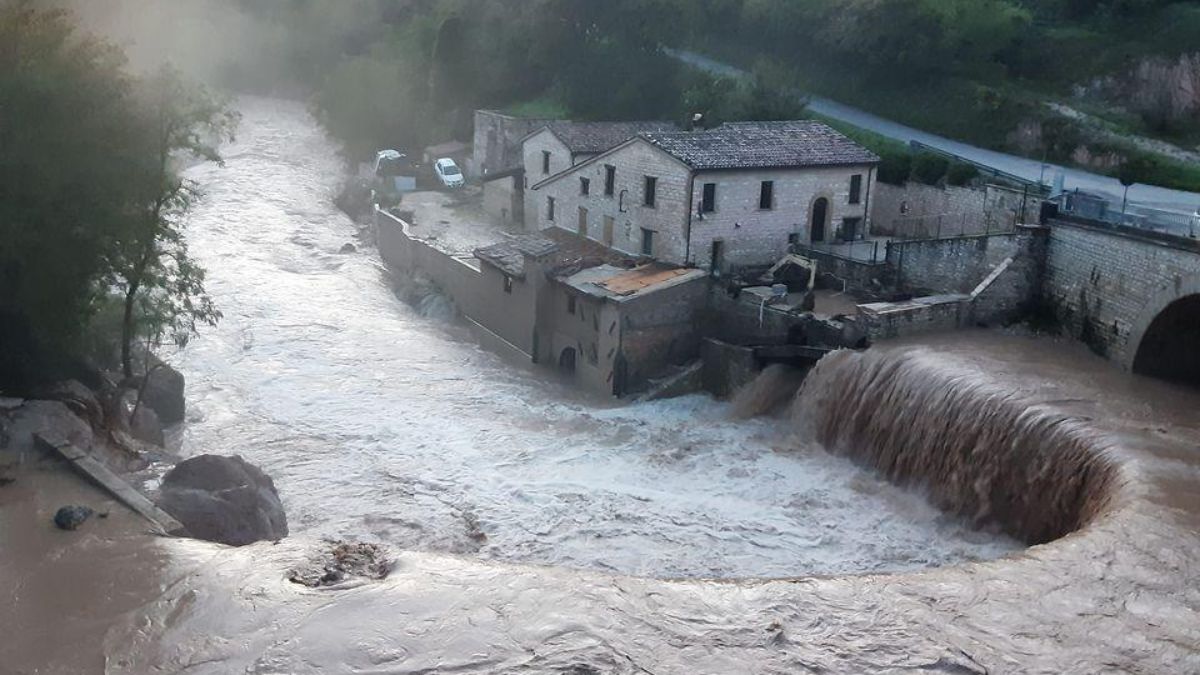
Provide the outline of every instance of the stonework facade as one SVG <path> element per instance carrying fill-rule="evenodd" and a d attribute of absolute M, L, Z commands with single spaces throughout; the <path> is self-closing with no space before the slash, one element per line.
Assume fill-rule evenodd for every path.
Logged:
<path fill-rule="evenodd" d="M 994 233 L 1012 231 L 1015 225 L 1037 222 L 1041 199 L 1039 195 L 1000 185 L 966 186 L 932 186 L 911 181 L 902 186 L 880 183 L 876 186 L 871 205 L 872 234 L 918 239 Z"/>
<path fill-rule="evenodd" d="M 1114 227 L 1063 220 L 1052 220 L 1042 297 L 1048 309 L 1069 334 L 1087 344 L 1095 351 L 1128 368 L 1132 367 L 1139 347 L 1151 323 L 1174 301 L 1200 292 L 1200 246 L 1195 241 Z"/>
<path fill-rule="evenodd" d="M 823 238 L 838 237 L 850 222 L 861 237 L 866 225 L 866 207 L 873 185 L 871 165 L 711 171 L 696 171 L 640 137 L 527 191 L 527 221 L 540 229 L 555 227 L 577 232 L 632 255 L 649 255 L 664 262 L 727 272 L 742 267 L 770 265 L 786 254 L 792 238 L 811 238 L 817 229 Z M 811 222 L 814 206 L 819 199 L 825 199 L 824 220 L 816 229 Z M 858 202 L 851 204 L 851 181 L 856 174 L 860 183 Z M 764 182 L 770 182 L 769 208 L 761 208 Z M 704 207 L 706 185 L 711 184 L 711 211 Z M 606 190 L 609 173 L 614 177 L 611 194 Z M 586 180 L 588 193 L 584 194 L 581 180 Z M 654 179 L 652 189 L 646 178 Z"/>
<path fill-rule="evenodd" d="M 521 166 L 522 158 L 521 140 L 538 128 L 546 125 L 551 120 L 517 117 L 490 110 L 476 110 L 474 116 L 474 131 L 472 153 L 472 159 L 465 168 L 471 176 L 477 177 L 514 168 Z"/>

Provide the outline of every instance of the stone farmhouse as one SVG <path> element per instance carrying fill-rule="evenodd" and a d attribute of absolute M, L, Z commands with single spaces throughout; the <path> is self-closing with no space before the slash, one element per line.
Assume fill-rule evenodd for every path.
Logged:
<path fill-rule="evenodd" d="M 601 153 L 574 152 L 549 125 L 525 138 L 525 223 L 531 229 L 563 228 L 630 255 L 646 256 L 667 264 L 706 269 L 719 276 L 743 268 L 769 266 L 787 254 L 790 243 L 860 239 L 867 232 L 877 156 L 826 125 L 810 121 L 731 123 L 700 131 L 641 131 Z"/>

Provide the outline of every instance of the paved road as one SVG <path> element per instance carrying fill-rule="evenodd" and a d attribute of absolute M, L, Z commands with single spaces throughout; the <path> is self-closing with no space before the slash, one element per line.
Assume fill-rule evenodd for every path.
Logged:
<path fill-rule="evenodd" d="M 1052 183 L 1057 172 L 1063 172 L 1065 190 L 1078 190 L 1105 196 L 1119 205 L 1124 187 L 1114 178 L 976 147 L 912 128 L 877 116 L 859 109 L 817 96 L 811 96 L 809 106 L 814 112 L 840 120 L 903 142 L 916 141 L 941 150 L 955 154 L 986 166 L 1034 181 L 1043 180 L 1048 184 Z M 1200 209 L 1200 194 L 1138 184 L 1129 189 L 1129 204 L 1190 214 Z M 711 73 L 737 77 L 743 76 L 746 72 L 732 66 L 692 52 L 669 50 L 670 54 L 691 65 Z"/>

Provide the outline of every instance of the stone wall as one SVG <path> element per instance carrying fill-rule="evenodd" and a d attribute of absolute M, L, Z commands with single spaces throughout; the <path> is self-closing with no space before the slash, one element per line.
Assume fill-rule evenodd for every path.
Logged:
<path fill-rule="evenodd" d="M 688 170 L 682 164 L 643 141 L 635 141 L 594 162 L 581 164 L 577 170 L 538 188 L 532 175 L 529 184 L 537 188 L 528 190 L 526 219 L 538 229 L 557 227 L 581 234 L 625 253 L 636 256 L 642 253 L 642 228 L 654 232 L 654 256 L 663 261 L 674 264 L 683 264 L 685 252 L 684 235 L 686 230 Z M 655 207 L 644 206 L 645 176 L 657 177 Z M 613 195 L 605 195 L 605 165 L 616 166 Z M 582 195 L 580 178 L 589 179 L 589 195 Z M 548 198 L 555 199 L 555 218 L 550 221 Z M 580 227 L 581 208 L 585 210 L 586 225 Z"/>
<path fill-rule="evenodd" d="M 381 256 L 388 265 L 409 275 L 425 277 L 448 296 L 462 315 L 510 345 L 515 350 L 528 356 L 533 354 L 533 330 L 537 298 L 536 282 L 528 279 L 512 279 L 511 291 L 505 291 L 505 275 L 495 268 L 480 264 L 476 258 L 461 258 L 450 255 L 411 235 L 404 221 L 380 209 L 376 214 L 377 240 Z"/>
<path fill-rule="evenodd" d="M 528 188 L 566 169 L 573 165 L 570 149 L 559 138 L 548 129 L 543 129 L 525 140 L 521 148 L 523 166 L 525 170 L 524 185 L 525 202 L 524 207 L 526 214 L 530 214 L 526 224 L 527 229 L 535 230 L 539 228 L 540 216 L 538 210 L 544 207 L 545 196 Z M 543 152 L 550 153 L 549 169 L 545 171 L 543 161 Z"/>
<path fill-rule="evenodd" d="M 982 186 L 931 186 L 914 182 L 909 182 L 902 186 L 879 183 L 873 195 L 871 207 L 873 234 L 903 238 L 926 239 L 1010 231 L 1019 223 L 1037 222 L 1041 198 L 1014 188 L 990 184 Z"/>
<path fill-rule="evenodd" d="M 682 364 L 699 356 L 700 336 L 696 323 L 707 300 L 709 283 L 707 278 L 701 277 L 671 287 L 662 289 L 628 301 L 616 303 L 621 323 L 619 350 L 625 362 L 625 391 L 637 390 L 652 378 L 660 376 L 669 366 Z"/>
<path fill-rule="evenodd" d="M 929 296 L 898 303 L 876 303 L 860 305 L 857 321 L 872 341 L 892 339 L 924 333 L 950 331 L 963 327 L 969 322 L 970 306 L 969 296 L 958 294 Z"/>
<path fill-rule="evenodd" d="M 887 246 L 887 262 L 895 271 L 894 285 L 903 292 L 919 293 L 969 293 L 1000 263 L 1017 252 L 1017 234 L 981 235 L 950 238 L 892 242 Z"/>
<path fill-rule="evenodd" d="M 715 241 L 722 242 L 722 270 L 771 265 L 787 252 L 790 239 L 810 237 L 809 216 L 814 200 L 823 197 L 829 200 L 827 239 L 836 236 L 843 218 L 865 218 L 867 195 L 874 187 L 865 179 L 873 174 L 868 166 L 749 171 L 691 172 L 683 164 L 642 140 L 636 140 L 591 163 L 581 163 L 577 170 L 539 187 L 531 175 L 526 210 L 527 221 L 542 229 L 553 226 L 580 232 L 581 207 L 586 210 L 586 232 L 589 237 L 607 244 L 606 217 L 613 220 L 611 247 L 633 255 L 641 254 L 643 230 L 653 232 L 653 256 L 665 262 L 710 269 Z M 696 212 L 706 183 L 716 183 L 715 211 L 698 216 Z M 864 176 L 863 196 L 859 204 L 848 204 L 851 175 Z M 772 209 L 759 209 L 761 183 L 768 180 L 774 182 Z M 604 195 L 605 165 L 616 167 L 614 195 Z M 656 177 L 655 205 L 645 206 L 645 177 Z M 590 180 L 590 195 L 581 195 L 580 177 Z M 549 197 L 555 199 L 554 221 L 549 220 Z M 530 160 L 540 163 L 541 150 Z"/>
<path fill-rule="evenodd" d="M 795 252 L 816 262 L 818 267 L 817 287 L 835 289 L 866 296 L 874 295 L 892 286 L 895 281 L 895 270 L 886 261 L 874 262 L 860 260 L 838 255 L 830 250 L 809 248 L 806 244 L 799 244 L 792 247 Z"/>
<path fill-rule="evenodd" d="M 845 218 L 859 218 L 858 233 L 866 232 L 868 195 L 873 199 L 874 187 L 869 178 L 874 176 L 871 167 L 863 165 L 779 170 L 712 171 L 698 172 L 694 177 L 693 204 L 699 204 L 706 183 L 716 183 L 715 211 L 704 215 L 703 219 L 693 218 L 691 237 L 692 262 L 705 269 L 710 268 L 714 240 L 723 242 L 724 272 L 734 271 L 742 267 L 770 266 L 785 255 L 792 240 L 809 241 L 812 235 L 810 219 L 814 202 L 821 197 L 828 201 L 826 241 L 841 236 L 841 226 Z M 773 181 L 773 207 L 768 210 L 759 209 L 763 181 Z M 862 176 L 863 183 L 858 204 L 849 204 L 851 177 L 855 175 Z"/>
<path fill-rule="evenodd" d="M 522 174 L 518 173 L 487 181 L 483 185 L 483 209 L 494 221 L 502 224 L 507 227 L 524 223 L 524 192 L 522 184 L 523 178 Z"/>
<path fill-rule="evenodd" d="M 467 169 L 472 176 L 479 176 L 515 168 L 522 165 L 522 158 L 520 141 L 527 135 L 551 121 L 546 119 L 516 117 L 489 110 L 476 110 L 474 116 L 473 154 Z"/>
<path fill-rule="evenodd" d="M 1042 298 L 1048 310 L 1070 335 L 1086 343 L 1096 352 L 1130 368 L 1142 339 L 1152 320 L 1172 302 L 1191 293 L 1200 293 L 1200 245 L 1196 241 L 1114 226 L 1058 219 L 1051 221 Z"/>

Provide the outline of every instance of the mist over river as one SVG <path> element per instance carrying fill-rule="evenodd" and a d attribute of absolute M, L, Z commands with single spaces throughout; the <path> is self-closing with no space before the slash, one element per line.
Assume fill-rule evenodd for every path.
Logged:
<path fill-rule="evenodd" d="M 225 148 L 226 167 L 203 163 L 187 171 L 204 192 L 185 225 L 192 253 L 208 270 L 207 287 L 225 318 L 171 358 L 188 379 L 188 415 L 181 454 L 240 454 L 272 475 L 286 506 L 293 535 L 380 541 L 402 549 L 473 554 L 490 559 L 597 569 L 645 576 L 783 576 L 905 570 L 1001 556 L 1017 547 L 1013 540 L 978 531 L 932 508 L 918 495 L 899 489 L 818 448 L 801 446 L 774 420 L 731 421 L 728 405 L 700 396 L 626 407 L 589 399 L 528 366 L 511 363 L 477 346 L 470 334 L 442 312 L 424 312 L 396 297 L 390 276 L 370 246 L 342 255 L 338 249 L 354 239 L 355 227 L 332 203 L 345 170 L 334 145 L 299 103 L 247 97 L 238 103 L 244 116 L 236 141 Z"/>

